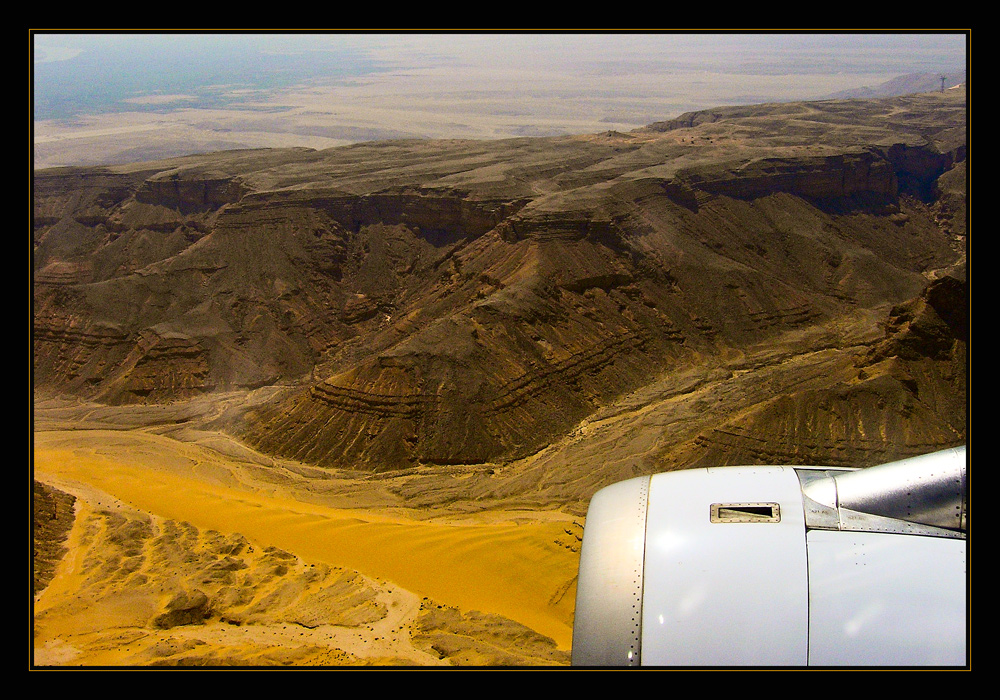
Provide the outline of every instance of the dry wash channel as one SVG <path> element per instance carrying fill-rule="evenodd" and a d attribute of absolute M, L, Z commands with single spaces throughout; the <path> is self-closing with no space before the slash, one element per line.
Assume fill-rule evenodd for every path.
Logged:
<path fill-rule="evenodd" d="M 36 478 L 76 497 L 76 517 L 54 577 L 35 600 L 35 664 L 42 665 L 253 664 L 339 665 L 344 664 L 411 665 L 457 664 L 560 665 L 567 663 L 577 554 L 567 543 L 567 520 L 512 514 L 426 519 L 364 509 L 340 509 L 297 500 L 278 483 L 270 490 L 247 487 L 246 466 L 203 448 L 147 433 L 57 431 L 36 433 Z"/>

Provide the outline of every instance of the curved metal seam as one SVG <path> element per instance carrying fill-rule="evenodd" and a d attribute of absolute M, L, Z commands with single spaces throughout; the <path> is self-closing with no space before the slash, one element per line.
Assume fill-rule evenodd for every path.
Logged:
<path fill-rule="evenodd" d="M 644 579 L 646 548 L 645 544 L 646 540 L 645 536 L 649 510 L 648 505 L 651 476 L 642 485 L 639 492 L 639 518 L 642 522 L 643 542 L 642 556 L 638 558 L 638 567 L 635 572 L 636 584 L 633 594 L 634 598 L 633 609 L 633 647 L 629 661 L 629 666 L 641 666 L 642 614 L 642 606 L 644 595 Z"/>

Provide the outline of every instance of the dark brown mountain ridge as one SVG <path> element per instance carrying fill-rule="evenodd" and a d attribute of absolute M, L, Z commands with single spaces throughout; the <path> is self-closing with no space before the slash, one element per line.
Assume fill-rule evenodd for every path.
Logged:
<path fill-rule="evenodd" d="M 315 151 L 306 149 L 231 151 L 124 166 L 36 171 L 33 186 L 34 386 L 38 395 L 70 395 L 109 405 L 174 403 L 221 392 L 271 387 L 213 424 L 262 450 L 316 465 L 377 472 L 480 465 L 462 487 L 475 499 L 549 489 L 574 499 L 619 475 L 692 465 L 782 460 L 864 464 L 964 442 L 968 294 L 966 272 L 966 113 L 964 89 L 902 97 L 724 108 L 691 114 L 627 133 L 489 141 L 394 141 Z M 433 500 L 436 487 L 426 480 L 419 495 L 400 481 L 400 494 Z M 588 439 L 598 423 L 611 431 Z M 629 445 L 626 434 L 647 436 Z"/>

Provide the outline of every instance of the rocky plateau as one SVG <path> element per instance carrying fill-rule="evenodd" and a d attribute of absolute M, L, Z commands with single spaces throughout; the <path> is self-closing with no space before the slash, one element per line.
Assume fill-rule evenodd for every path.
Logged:
<path fill-rule="evenodd" d="M 559 502 L 581 515 L 593 491 L 623 476 L 709 464 L 804 463 L 863 466 L 966 442 L 968 325 L 966 96 L 964 88 L 902 97 L 729 107 L 688 114 L 627 133 L 488 141 L 384 141 L 336 148 L 229 151 L 128 165 L 40 170 L 33 177 L 33 387 L 37 398 L 74 397 L 104 411 L 156 410 L 159 420 L 223 431 L 264 453 L 364 479 L 383 478 L 408 502 Z"/>

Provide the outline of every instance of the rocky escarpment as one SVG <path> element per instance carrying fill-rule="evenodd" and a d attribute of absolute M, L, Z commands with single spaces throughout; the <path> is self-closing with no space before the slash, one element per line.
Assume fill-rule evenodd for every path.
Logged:
<path fill-rule="evenodd" d="M 677 202 L 696 207 L 699 192 L 742 199 L 755 199 L 779 192 L 784 192 L 816 202 L 836 206 L 846 200 L 862 200 L 868 202 L 894 202 L 902 192 L 928 202 L 936 198 L 933 190 L 939 178 L 965 159 L 964 147 L 942 154 L 926 148 L 895 144 L 888 148 L 872 148 L 845 154 L 788 158 L 762 158 L 743 162 L 704 166 L 679 170 L 674 178 L 665 185 Z"/>
<path fill-rule="evenodd" d="M 135 194 L 135 201 L 139 203 L 165 207 L 186 214 L 216 210 L 227 204 L 238 202 L 248 190 L 239 180 L 222 173 L 183 173 L 178 171 L 157 173 L 157 174 L 145 180 Z"/>
<path fill-rule="evenodd" d="M 65 543 L 75 518 L 74 511 L 75 497 L 34 480 L 32 496 L 33 572 L 33 594 L 38 595 L 48 584 L 55 574 L 55 568 L 66 552 Z"/>
<path fill-rule="evenodd" d="M 897 169 L 892 162 L 879 153 L 864 153 L 790 159 L 766 158 L 728 168 L 695 168 L 678 173 L 678 182 L 693 190 L 742 199 L 754 199 L 778 192 L 783 192 L 810 199 L 826 200 L 868 195 L 872 197 L 893 199 L 899 195 Z"/>
<path fill-rule="evenodd" d="M 357 334 L 356 327 L 379 322 L 414 269 L 439 266 L 452 248 L 492 227 L 516 201 L 469 202 L 458 193 L 385 191 L 366 196 L 314 191 L 243 197 L 238 204 L 205 194 L 204 179 L 187 186 L 172 178 L 152 177 L 133 187 L 133 196 L 93 216 L 83 237 L 76 217 L 58 218 L 42 231 L 36 250 L 35 373 L 45 383 L 51 379 L 109 401 L 161 400 L 183 398 L 215 387 L 256 385 L 298 377 L 310 371 L 322 353 Z M 58 193 L 44 177 L 39 182 L 39 201 L 48 206 Z M 216 195 L 237 191 L 231 180 L 215 179 Z M 124 230 L 111 224 L 130 221 Z"/>
<path fill-rule="evenodd" d="M 618 222 L 575 225 L 573 218 L 514 216 L 504 231 L 489 234 L 454 254 L 453 290 L 469 299 L 471 306 L 427 322 L 431 309 L 406 307 L 402 321 L 389 320 L 380 337 L 400 339 L 344 372 L 336 372 L 290 401 L 250 413 L 245 436 L 262 448 L 311 462 L 336 466 L 371 463 L 378 470 L 426 464 L 476 463 L 517 459 L 540 449 L 609 400 L 695 358 L 831 319 L 856 304 L 875 305 L 918 293 L 925 282 L 917 270 L 952 259 L 954 254 L 944 237 L 923 238 L 916 232 L 933 228 L 928 217 L 906 214 L 907 207 L 832 216 L 802 199 L 780 193 L 750 202 L 722 197 L 704 203 L 696 215 L 667 197 L 644 194 Z"/>
<path fill-rule="evenodd" d="M 38 388 L 72 392 L 110 403 L 170 401 L 220 390 L 282 384 L 288 391 L 225 426 L 264 450 L 316 464 L 381 471 L 423 465 L 501 463 L 535 453 L 617 398 L 665 374 L 866 310 L 888 308 L 920 295 L 931 273 L 962 259 L 965 230 L 956 220 L 964 205 L 963 108 L 956 94 L 914 100 L 767 106 L 623 134 L 489 142 L 403 142 L 323 151 L 238 152 L 106 170 L 39 173 L 35 183 L 35 381 Z"/>
<path fill-rule="evenodd" d="M 965 264 L 947 271 L 928 285 L 919 296 L 892 308 L 885 325 L 884 338 L 862 352 L 855 350 L 853 362 L 846 362 L 819 385 L 810 385 L 763 401 L 703 432 L 686 448 L 685 462 L 703 465 L 779 462 L 797 464 L 829 464 L 839 466 L 869 466 L 965 443 L 967 431 L 966 394 L 968 339 L 968 296 Z"/>

